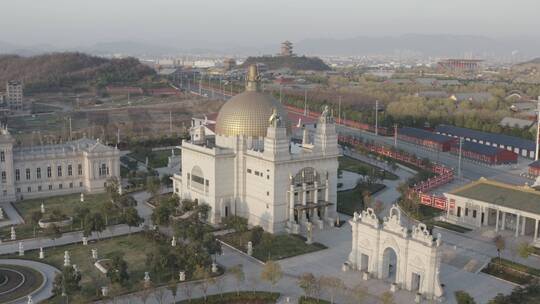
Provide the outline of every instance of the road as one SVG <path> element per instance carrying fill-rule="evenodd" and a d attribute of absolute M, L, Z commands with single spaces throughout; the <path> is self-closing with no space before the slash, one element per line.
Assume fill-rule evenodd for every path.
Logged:
<path fill-rule="evenodd" d="M 531 183 L 531 181 L 519 175 L 522 171 L 524 166 L 528 161 L 520 158 L 521 162 L 518 166 L 490 166 L 471 161 L 472 160 L 462 159 L 462 178 L 469 180 L 476 180 L 483 177 L 510 184 L 523 185 L 526 183 Z M 457 176 L 458 168 L 458 157 L 446 152 L 439 152 L 426 149 L 420 146 L 398 140 L 398 148 L 415 154 L 421 158 L 428 158 L 433 161 L 455 169 Z M 360 136 L 366 139 L 372 140 L 377 143 L 390 145 L 394 145 L 394 138 L 390 137 L 378 136 L 372 133 L 343 126 L 338 126 L 338 132 L 343 135 L 351 135 Z"/>

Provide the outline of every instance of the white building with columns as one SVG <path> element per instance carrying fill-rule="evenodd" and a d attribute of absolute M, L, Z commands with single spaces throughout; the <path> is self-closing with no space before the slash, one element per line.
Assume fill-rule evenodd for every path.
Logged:
<path fill-rule="evenodd" d="M 479 180 L 466 185 L 444 194 L 448 200 L 446 217 L 447 221 L 457 224 L 474 228 L 486 227 L 491 228 L 496 232 L 503 231 L 512 231 L 516 237 L 521 236 L 530 236 L 534 244 L 538 245 L 540 213 L 540 192 L 528 186 L 515 186 L 480 178 Z"/>
<path fill-rule="evenodd" d="M 189 199 L 210 205 L 211 209 L 209 222 L 217 224 L 224 217 L 231 215 L 246 217 L 250 225 L 260 225 L 267 231 L 275 233 L 287 231 L 297 233 L 310 222 L 316 226 L 333 225 L 336 215 L 338 157 L 340 153 L 334 121 L 327 108 L 318 121 L 317 130 L 304 137 L 302 144 L 294 144 L 291 140 L 291 129 L 286 112 L 280 103 L 270 96 L 260 91 L 256 67 L 252 66 L 249 70 L 246 91 L 233 97 L 223 105 L 217 116 L 214 136 L 209 136 L 203 132 L 192 134 L 191 140 L 182 141 L 182 169 L 180 174 L 175 174 L 172 178 L 175 192 L 183 199 Z"/>
<path fill-rule="evenodd" d="M 393 284 L 391 288 L 408 290 L 419 294 L 428 299 L 438 299 L 444 294 L 439 280 L 441 257 L 441 237 L 434 238 L 428 230 L 425 224 L 421 223 L 409 229 L 401 224 L 401 211 L 394 205 L 390 210 L 388 217 L 384 218 L 382 223 L 371 207 L 364 210 L 361 214 L 355 213 L 353 217 L 349 222 L 352 228 L 352 249 L 348 259 L 349 266 L 354 270 L 363 272 L 363 278 L 367 280 L 371 278 L 381 279 Z"/>
<path fill-rule="evenodd" d="M 27 199 L 75 193 L 95 193 L 104 191 L 107 180 L 113 177 L 120 178 L 120 169 L 119 150 L 103 144 L 99 141 L 85 138 L 57 145 L 44 145 L 28 147 L 15 147 L 15 141 L 7 129 L 3 126 L 0 132 L 0 202 L 12 202 Z"/>

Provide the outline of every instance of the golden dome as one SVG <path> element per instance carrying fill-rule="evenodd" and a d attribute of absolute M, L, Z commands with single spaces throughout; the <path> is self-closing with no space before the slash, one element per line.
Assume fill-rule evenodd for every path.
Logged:
<path fill-rule="evenodd" d="M 280 117 L 283 124 L 287 129 L 287 133 L 290 134 L 290 125 L 287 118 L 287 113 L 279 102 L 269 95 L 261 93 L 259 89 L 259 80 L 256 65 L 251 65 L 248 70 L 246 91 L 235 96 L 230 99 L 223 105 L 218 114 L 216 124 L 216 134 L 226 136 L 234 136 L 238 135 L 252 137 L 265 137 L 269 124 L 269 120 L 275 108 Z"/>
<path fill-rule="evenodd" d="M 280 103 L 270 96 L 257 91 L 246 91 L 233 97 L 223 105 L 218 114 L 216 124 L 216 134 L 220 135 L 229 136 L 241 135 L 255 137 L 265 137 L 269 123 L 269 119 L 273 112 L 274 107 L 276 109 L 281 118 L 282 123 L 287 127 L 287 133 L 290 133 L 290 125 L 287 118 L 287 113 Z"/>

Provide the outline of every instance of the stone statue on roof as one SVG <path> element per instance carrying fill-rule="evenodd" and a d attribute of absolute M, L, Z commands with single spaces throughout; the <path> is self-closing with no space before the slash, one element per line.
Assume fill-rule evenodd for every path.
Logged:
<path fill-rule="evenodd" d="M 269 124 L 273 127 L 277 127 L 281 126 L 281 117 L 278 112 L 276 108 L 273 108 L 273 110 L 272 114 L 269 119 Z"/>

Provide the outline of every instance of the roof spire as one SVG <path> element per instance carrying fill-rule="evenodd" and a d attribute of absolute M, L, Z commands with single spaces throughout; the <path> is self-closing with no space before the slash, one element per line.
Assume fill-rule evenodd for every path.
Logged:
<path fill-rule="evenodd" d="M 247 79 L 246 90 L 249 91 L 260 91 L 259 84 L 260 77 L 259 76 L 257 66 L 256 64 L 251 64 L 248 69 Z"/>

